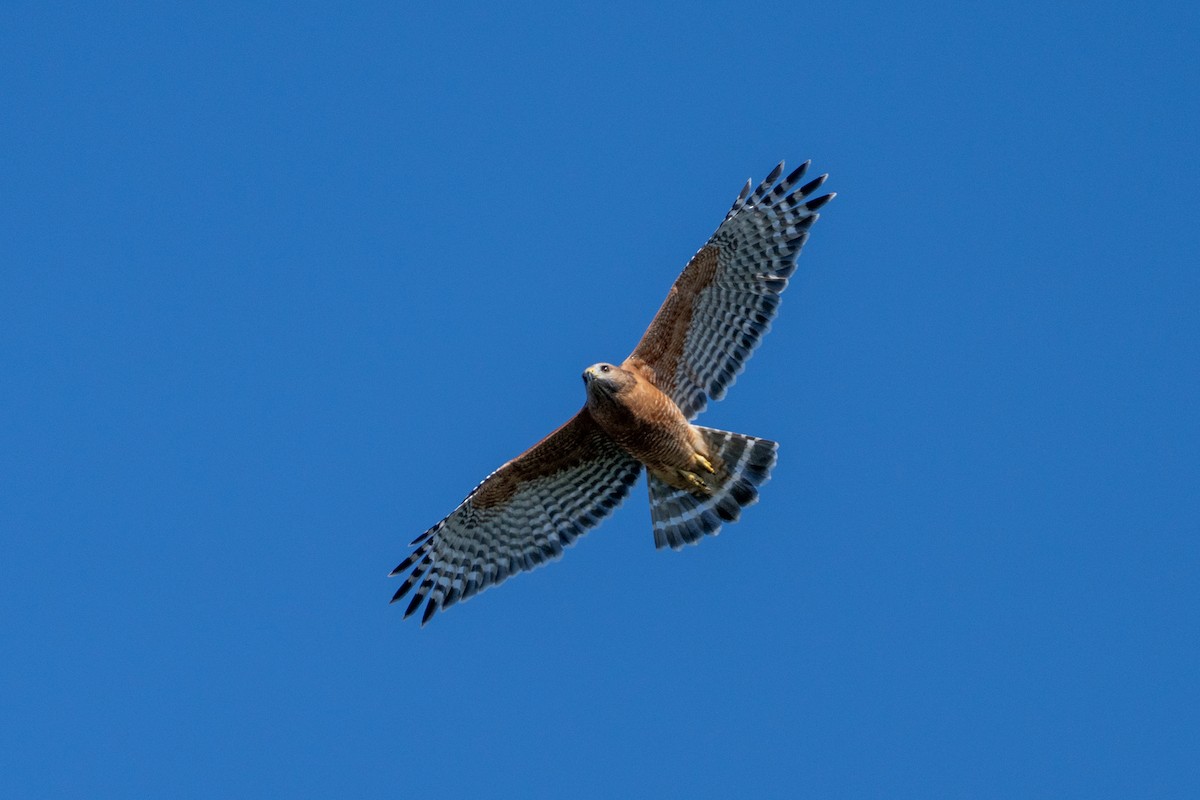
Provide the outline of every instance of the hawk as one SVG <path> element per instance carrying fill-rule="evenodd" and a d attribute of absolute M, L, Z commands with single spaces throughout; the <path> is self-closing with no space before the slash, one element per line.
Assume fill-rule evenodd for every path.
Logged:
<path fill-rule="evenodd" d="M 756 189 L 748 180 L 715 233 L 687 264 L 634 351 L 621 364 L 597 363 L 583 371 L 587 402 L 575 416 L 528 450 L 487 476 L 452 513 L 412 541 L 413 552 L 391 572 L 391 577 L 410 571 L 391 601 L 396 602 L 416 588 L 403 617 L 412 615 L 425 603 L 420 624 L 426 624 L 434 614 L 526 570 L 560 557 L 563 550 L 613 511 L 646 468 L 655 547 L 678 549 L 718 532 L 723 523 L 737 521 L 742 509 L 755 502 L 776 461 L 777 444 L 770 440 L 693 425 L 690 421 L 705 408 L 709 398 L 720 401 L 769 327 L 819 209 L 835 196 L 831 193 L 809 199 L 827 178 L 825 174 L 799 186 L 810 161 L 780 180 L 785 165 L 781 162 Z"/>

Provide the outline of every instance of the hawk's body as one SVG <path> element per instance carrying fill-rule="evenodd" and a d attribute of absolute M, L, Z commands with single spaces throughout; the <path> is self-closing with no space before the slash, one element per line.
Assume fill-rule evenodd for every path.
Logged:
<path fill-rule="evenodd" d="M 632 358 L 619 367 L 605 364 L 590 366 L 584 375 L 587 392 L 586 410 L 605 433 L 624 450 L 644 465 L 650 474 L 677 488 L 690 490 L 696 487 L 684 476 L 702 474 L 711 471 L 701 466 L 710 456 L 709 448 L 697 429 L 693 428 L 675 403 L 647 378 L 648 368 Z"/>
<path fill-rule="evenodd" d="M 619 367 L 601 362 L 584 371 L 587 403 L 574 417 L 542 441 L 489 476 L 450 515 L 412 542 L 417 549 L 391 573 L 411 572 L 392 600 L 396 601 L 418 586 L 405 617 L 426 603 L 423 624 L 438 610 L 560 555 L 563 547 L 600 521 L 624 498 L 643 466 L 647 468 L 655 543 L 676 549 L 718 531 L 723 522 L 736 521 L 742 508 L 754 502 L 775 461 L 776 443 L 690 424 L 710 398 L 720 400 L 769 326 L 818 210 L 833 194 L 807 200 L 826 176 L 794 190 L 808 163 L 778 183 L 782 162 L 751 195 L 749 181 L 711 240 L 689 262 L 633 353 Z"/>

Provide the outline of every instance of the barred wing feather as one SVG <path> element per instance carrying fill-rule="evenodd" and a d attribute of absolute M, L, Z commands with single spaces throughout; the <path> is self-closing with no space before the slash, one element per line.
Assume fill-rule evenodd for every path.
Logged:
<path fill-rule="evenodd" d="M 422 625 L 436 613 L 514 575 L 560 557 L 564 548 L 611 513 L 628 492 L 640 473 L 641 464 L 623 451 L 600 429 L 586 408 L 537 445 L 492 473 L 449 515 L 412 542 L 415 551 L 391 572 L 391 576 L 411 571 L 393 598 L 394 603 L 416 588 L 405 614 L 408 618 L 425 602 Z"/>
<path fill-rule="evenodd" d="M 834 194 L 808 199 L 825 182 L 825 174 L 797 188 L 810 162 L 806 162 L 780 181 L 784 166 L 782 161 L 755 190 L 748 181 L 715 233 L 688 263 L 628 361 L 648 366 L 657 386 L 674 400 L 690 420 L 704 409 L 709 398 L 720 401 L 765 333 L 778 310 L 780 297 L 796 267 L 796 261 L 821 208 Z"/>

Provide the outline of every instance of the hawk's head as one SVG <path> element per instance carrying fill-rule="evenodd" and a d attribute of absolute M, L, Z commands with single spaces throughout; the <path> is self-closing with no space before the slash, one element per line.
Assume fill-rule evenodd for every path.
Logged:
<path fill-rule="evenodd" d="M 582 376 L 590 399 L 600 400 L 605 399 L 610 399 L 636 383 L 636 378 L 632 373 L 620 367 L 606 363 L 597 363 L 587 368 Z"/>

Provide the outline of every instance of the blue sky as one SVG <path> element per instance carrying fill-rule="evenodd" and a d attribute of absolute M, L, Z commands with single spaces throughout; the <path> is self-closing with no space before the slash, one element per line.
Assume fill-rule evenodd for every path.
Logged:
<path fill-rule="evenodd" d="M 1196 797 L 1200 740 L 1200 279 L 1197 274 L 1200 13 L 1194 4 L 728 4 L 564 6 L 553 4 L 202 5 L 100 4 L 67 10 L 10 2 L 0 24 L 0 223 L 1 417 L 0 796 L 103 797 Z M 773 330 L 731 393 L 699 421 L 781 441 L 781 461 L 759 504 L 720 536 L 679 554 L 653 550 L 644 486 L 555 565 L 520 577 L 418 628 L 387 603 L 408 541 L 452 509 L 480 478 L 569 417 L 582 402 L 581 368 L 627 355 L 687 259 L 714 229 L 746 177 L 761 178 L 780 158 L 830 172 L 835 199 L 814 230 Z"/>

